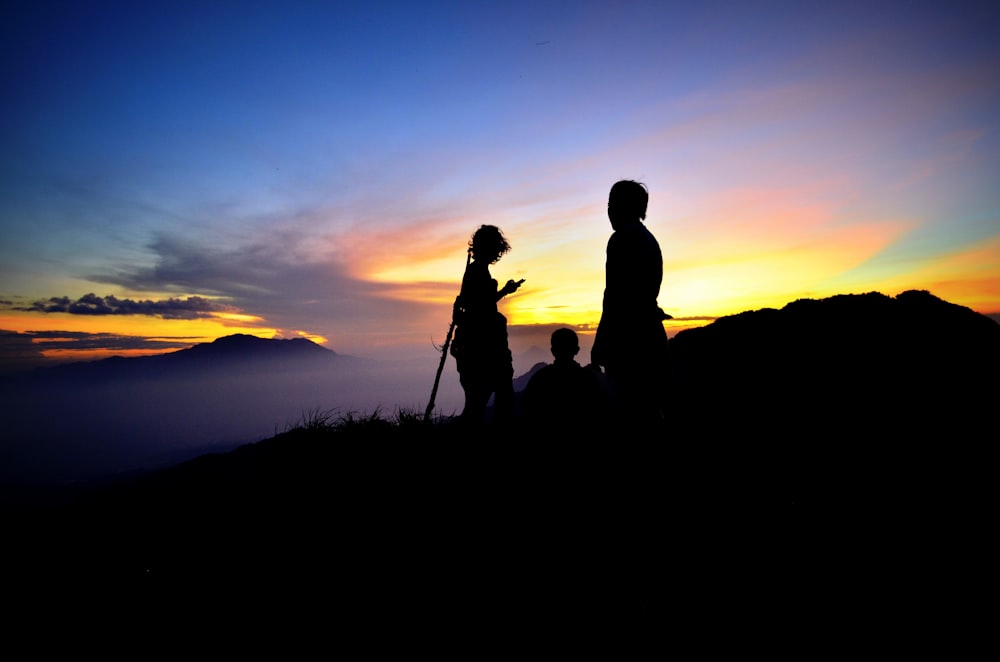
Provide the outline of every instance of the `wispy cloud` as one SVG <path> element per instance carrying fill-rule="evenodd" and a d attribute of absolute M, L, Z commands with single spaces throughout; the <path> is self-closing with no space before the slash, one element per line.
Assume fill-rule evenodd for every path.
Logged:
<path fill-rule="evenodd" d="M 106 333 L 95 333 L 64 331 L 37 331 L 18 335 L 22 338 L 28 338 L 37 347 L 47 350 L 85 350 L 89 349 L 112 350 L 158 350 L 186 348 L 192 346 L 192 339 L 183 337 L 167 338 L 152 338 Z"/>
<path fill-rule="evenodd" d="M 88 280 L 140 292 L 189 292 L 188 299 L 225 302 L 229 310 L 256 317 L 266 324 L 293 335 L 300 331 L 328 338 L 335 350 L 351 352 L 370 341 L 377 345 L 410 336 L 411 341 L 426 339 L 426 323 L 433 308 L 419 301 L 407 300 L 396 282 L 380 283 L 353 274 L 355 257 L 367 243 L 353 244 L 349 232 L 322 242 L 307 233 L 300 234 L 287 229 L 256 233 L 252 242 L 200 241 L 161 233 L 149 247 L 155 256 L 152 264 L 123 265 L 90 276 Z"/>

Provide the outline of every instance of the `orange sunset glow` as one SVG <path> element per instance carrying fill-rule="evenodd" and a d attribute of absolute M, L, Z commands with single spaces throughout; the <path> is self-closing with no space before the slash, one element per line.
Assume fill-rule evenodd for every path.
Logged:
<path fill-rule="evenodd" d="M 1000 53 L 985 26 L 995 11 L 982 7 L 888 5 L 874 13 L 863 2 L 827 7 L 733 7 L 724 12 L 664 3 L 639 3 L 626 9 L 590 2 L 554 13 L 517 3 L 506 9 L 470 8 L 446 17 L 396 8 L 372 22 L 363 9 L 334 16 L 320 7 L 297 13 L 245 11 L 236 30 L 222 9 L 197 18 L 218 29 L 190 34 L 184 10 L 159 15 L 155 38 L 141 6 L 112 17 L 97 10 L 70 21 L 50 15 L 8 22 L 6 41 L 15 56 L 8 81 L 0 223 L 0 324 L 10 365 L 160 353 L 238 333 L 266 338 L 307 338 L 343 354 L 424 362 L 432 372 L 460 284 L 470 235 L 483 223 L 500 226 L 513 247 L 490 271 L 496 280 L 526 279 L 520 291 L 501 302 L 517 352 L 541 346 L 554 326 L 573 326 L 587 344 L 601 314 L 609 186 L 620 178 L 642 181 L 651 193 L 646 224 L 661 244 L 664 266 L 659 305 L 670 314 L 669 333 L 739 312 L 839 294 L 920 289 L 988 315 L 1000 315 L 1000 148 Z M 379 47 L 384 36 L 399 49 Z"/>

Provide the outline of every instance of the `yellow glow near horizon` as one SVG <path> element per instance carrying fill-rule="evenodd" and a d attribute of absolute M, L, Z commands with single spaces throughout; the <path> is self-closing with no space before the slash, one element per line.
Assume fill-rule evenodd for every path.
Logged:
<path fill-rule="evenodd" d="M 665 268 L 658 304 L 675 319 L 665 323 L 668 333 L 709 323 L 715 318 L 763 308 L 781 308 L 792 300 L 877 291 L 892 297 L 907 289 L 925 289 L 943 299 L 985 313 L 1000 312 L 999 237 L 982 242 L 967 250 L 946 254 L 901 275 L 890 274 L 875 280 L 863 267 L 918 224 L 910 219 L 838 222 L 821 207 L 797 206 L 776 196 L 752 195 L 744 190 L 711 213 L 697 213 L 698 223 L 686 218 L 648 223 L 661 245 Z M 464 237 L 417 247 L 403 256 L 381 253 L 352 268 L 357 279 L 380 285 L 380 295 L 425 306 L 408 308 L 411 312 L 427 309 L 402 320 L 392 332 L 347 334 L 335 327 L 277 329 L 265 316 L 234 310 L 195 320 L 164 319 L 150 316 L 101 316 L 9 311 L 0 313 L 0 328 L 21 333 L 56 331 L 132 336 L 194 345 L 239 332 L 264 338 L 302 337 L 324 346 L 335 336 L 338 351 L 412 344 L 443 336 L 442 326 L 460 285 L 465 257 Z M 578 238 L 562 221 L 516 228 L 514 250 L 489 269 L 501 285 L 509 278 L 526 280 L 520 291 L 502 300 L 500 307 L 511 326 L 567 325 L 578 329 L 597 324 L 601 314 L 606 243 L 611 234 L 610 226 Z M 48 350 L 40 338 L 34 343 L 46 357 L 74 359 L 148 355 L 174 350 Z"/>
<path fill-rule="evenodd" d="M 244 324 L 249 324 L 263 321 L 262 317 L 254 315 L 226 312 L 222 312 L 218 313 L 213 313 L 213 317 L 222 320 Z"/>
<path fill-rule="evenodd" d="M 1000 258 L 1000 237 L 996 237 L 968 249 L 946 254 L 928 262 L 920 269 L 902 276 L 893 276 L 883 279 L 881 284 L 885 294 L 894 295 L 909 289 L 923 289 L 946 301 L 964 306 L 985 314 L 1000 313 Z"/>
<path fill-rule="evenodd" d="M 922 279 L 909 276 L 857 284 L 851 275 L 918 226 L 921 219 L 880 217 L 857 212 L 845 222 L 838 201 L 851 197 L 853 180 L 833 177 L 804 188 L 750 187 L 728 189 L 695 205 L 660 203 L 665 211 L 683 209 L 683 217 L 652 216 L 646 223 L 662 247 L 664 271 L 659 300 L 660 307 L 676 318 L 698 321 L 760 308 L 779 308 L 794 300 L 876 290 L 892 296 L 904 290 L 922 287 Z M 501 285 L 509 278 L 527 280 L 520 290 L 499 304 L 511 325 L 558 324 L 577 325 L 596 324 L 600 317 L 604 280 L 605 246 L 613 230 L 603 224 L 601 207 L 589 207 L 558 215 L 545 215 L 504 228 L 514 248 L 489 270 Z M 392 295 L 408 301 L 449 305 L 460 286 L 465 237 L 432 241 L 416 246 L 397 237 L 389 244 L 406 246 L 405 255 L 369 254 L 357 277 L 393 285 Z M 996 257 L 997 248 L 981 250 L 981 261 Z M 954 281 L 961 281 L 956 264 Z"/>
<path fill-rule="evenodd" d="M 295 333 L 296 337 L 305 339 L 317 344 L 321 345 L 325 345 L 329 339 L 323 336 L 306 332 L 306 331 L 297 330 L 293 333 Z"/>
<path fill-rule="evenodd" d="M 21 333 L 48 331 L 59 331 L 123 335 L 147 337 L 189 338 L 196 342 L 207 341 L 236 333 L 244 333 L 261 337 L 271 337 L 278 331 L 274 328 L 250 326 L 228 322 L 236 322 L 220 316 L 194 319 L 165 319 L 148 316 L 117 316 L 75 315 L 64 313 L 43 314 L 24 312 L 11 312 L 0 315 L 0 328 Z M 262 319 L 254 316 L 245 316 L 252 319 Z"/>
<path fill-rule="evenodd" d="M 665 262 L 659 304 L 675 318 L 712 318 L 766 307 L 779 308 L 794 300 L 875 291 L 892 296 L 909 289 L 925 289 L 944 299 L 986 313 L 1000 312 L 1000 285 L 997 278 L 1000 237 L 897 276 L 875 277 L 865 266 L 923 224 L 923 219 L 856 212 L 848 222 L 833 203 L 851 192 L 837 189 L 841 182 L 815 187 L 816 199 L 795 190 L 742 189 L 730 191 L 713 200 L 711 208 L 688 209 L 685 218 L 650 219 L 647 225 L 660 242 Z M 579 228 L 566 221 L 549 219 L 516 227 L 514 250 L 489 269 L 501 285 L 507 278 L 526 278 L 524 287 L 499 305 L 511 324 L 593 324 L 599 319 L 604 282 L 604 251 L 611 228 L 602 228 L 578 239 Z M 460 282 L 463 250 L 450 247 L 446 258 L 427 251 L 382 268 L 374 260 L 368 263 L 373 272 L 363 276 L 385 283 L 397 280 L 397 295 L 407 300 L 434 303 L 450 303 Z M 414 284 L 416 274 L 424 281 Z"/>

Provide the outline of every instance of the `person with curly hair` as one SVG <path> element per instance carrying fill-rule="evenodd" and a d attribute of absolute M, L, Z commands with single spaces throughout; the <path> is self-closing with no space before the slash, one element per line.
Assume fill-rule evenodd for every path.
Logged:
<path fill-rule="evenodd" d="M 508 280 L 504 286 L 498 289 L 498 282 L 490 274 L 489 267 L 510 251 L 510 245 L 499 228 L 491 225 L 482 225 L 473 235 L 469 243 L 469 259 L 463 279 L 460 294 L 455 304 L 456 331 L 451 347 L 465 395 L 465 403 L 461 418 L 463 422 L 473 426 L 481 426 L 484 422 L 490 395 L 494 396 L 494 420 L 499 424 L 509 423 L 513 417 L 514 403 L 512 356 L 508 344 L 506 317 L 499 312 L 497 304 L 500 299 L 517 291 L 524 281 Z"/>

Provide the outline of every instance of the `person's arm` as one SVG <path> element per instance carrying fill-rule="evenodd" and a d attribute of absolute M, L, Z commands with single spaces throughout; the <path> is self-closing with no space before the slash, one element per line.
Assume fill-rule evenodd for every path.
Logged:
<path fill-rule="evenodd" d="M 497 302 L 499 300 L 508 294 L 514 293 L 525 281 L 524 279 L 517 281 L 510 279 L 497 293 Z"/>
<path fill-rule="evenodd" d="M 600 373 L 600 367 L 604 365 L 603 341 L 604 336 L 600 322 L 594 338 L 591 350 L 591 355 L 590 362 L 587 367 Z"/>
<path fill-rule="evenodd" d="M 591 349 L 591 358 L 589 367 L 600 371 L 600 367 L 605 365 L 605 343 L 608 332 L 608 325 L 612 323 L 614 316 L 614 302 L 617 295 L 613 287 L 617 284 L 618 266 L 616 262 L 618 250 L 618 233 L 613 233 L 609 240 L 606 248 L 605 277 L 605 287 L 602 300 L 602 312 Z"/>

